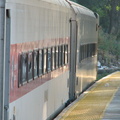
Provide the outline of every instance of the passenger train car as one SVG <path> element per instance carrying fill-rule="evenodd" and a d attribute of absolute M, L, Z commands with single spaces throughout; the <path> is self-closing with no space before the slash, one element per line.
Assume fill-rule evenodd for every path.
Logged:
<path fill-rule="evenodd" d="M 97 50 L 98 32 L 99 16 L 95 13 L 88 9 L 82 6 L 68 0 L 6 0 L 5 7 L 6 12 L 5 21 L 6 22 L 5 27 L 6 28 L 5 37 L 7 40 L 6 44 L 10 50 L 10 55 L 5 55 L 10 61 L 8 72 L 6 75 L 9 78 L 6 83 L 5 90 L 5 102 L 4 104 L 5 108 L 3 111 L 5 120 L 50 120 L 54 118 L 67 104 L 71 102 L 87 87 L 96 80 L 96 76 L 97 70 L 96 71 L 97 61 Z"/>

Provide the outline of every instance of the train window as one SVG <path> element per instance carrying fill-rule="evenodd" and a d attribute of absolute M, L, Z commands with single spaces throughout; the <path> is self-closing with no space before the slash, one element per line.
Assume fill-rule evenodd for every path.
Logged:
<path fill-rule="evenodd" d="M 94 56 L 94 44 L 91 44 L 91 56 Z"/>
<path fill-rule="evenodd" d="M 67 64 L 68 62 L 68 44 L 67 46 Z"/>
<path fill-rule="evenodd" d="M 85 45 L 85 58 L 87 58 L 87 45 Z"/>
<path fill-rule="evenodd" d="M 95 56 L 97 53 L 97 44 L 95 44 Z"/>
<path fill-rule="evenodd" d="M 59 53 L 58 51 L 59 58 L 59 62 L 58 66 L 60 67 L 61 66 L 62 58 L 61 46 L 59 46 L 58 49 Z"/>
<path fill-rule="evenodd" d="M 96 44 L 93 44 L 93 57 L 96 53 Z"/>
<path fill-rule="evenodd" d="M 45 73 L 55 69 L 63 65 L 66 65 L 68 62 L 68 45 L 60 45 L 62 46 L 58 46 L 46 49 L 42 49 L 31 51 L 30 51 L 27 53 L 22 53 L 19 57 L 19 85 L 21 85 L 25 83 L 25 82 L 29 82 L 29 81 L 34 79 L 38 76 L 40 76 Z M 81 53 L 81 50 L 80 51 Z"/>
<path fill-rule="evenodd" d="M 65 64 L 69 63 L 68 62 L 68 45 L 64 45 L 65 57 Z"/>
<path fill-rule="evenodd" d="M 84 44 L 82 47 L 82 61 L 84 58 Z"/>
<path fill-rule="evenodd" d="M 89 45 L 87 43 L 87 59 L 89 56 Z"/>
<path fill-rule="evenodd" d="M 81 49 L 81 53 L 82 57 L 81 57 L 83 61 L 84 57 L 84 46 L 82 44 Z"/>
<path fill-rule="evenodd" d="M 53 47 L 52 50 L 52 70 L 56 69 L 55 68 L 55 47 Z"/>
<path fill-rule="evenodd" d="M 79 46 L 79 64 L 81 61 L 81 46 Z"/>
<path fill-rule="evenodd" d="M 32 80 L 33 76 L 33 54 L 31 50 L 29 53 L 28 51 L 28 80 Z"/>
<path fill-rule="evenodd" d="M 44 63 L 43 65 L 44 61 L 43 63 L 43 57 L 44 51 L 40 49 L 39 52 L 39 76 L 43 74 L 43 67 Z"/>
<path fill-rule="evenodd" d="M 91 44 L 91 57 L 92 57 L 94 53 L 93 54 L 94 50 L 93 51 L 94 47 L 93 49 L 94 45 L 92 44 Z"/>
<path fill-rule="evenodd" d="M 65 58 L 64 60 L 65 56 L 64 51 L 64 46 L 62 44 L 61 48 L 62 54 L 62 65 L 66 64 L 65 63 Z"/>
<path fill-rule="evenodd" d="M 81 60 L 83 60 L 83 45 L 81 45 Z"/>
<path fill-rule="evenodd" d="M 87 47 L 88 46 L 84 45 L 85 55 L 85 60 L 87 57 Z"/>
<path fill-rule="evenodd" d="M 85 57 L 85 46 L 83 44 L 83 60 Z"/>
<path fill-rule="evenodd" d="M 27 64 L 28 58 L 27 53 L 22 53 L 21 57 L 20 58 L 21 63 L 20 66 L 20 83 L 22 84 L 26 82 L 27 82 Z"/>
<path fill-rule="evenodd" d="M 79 50 L 80 50 L 79 55 L 79 62 L 81 62 L 82 58 L 82 49 L 81 44 Z"/>
<path fill-rule="evenodd" d="M 89 58 L 91 55 L 91 44 L 89 44 Z"/>
<path fill-rule="evenodd" d="M 92 56 L 91 55 L 91 47 L 89 43 L 88 45 L 88 57 Z"/>
<path fill-rule="evenodd" d="M 83 59 L 85 59 L 85 45 L 83 45 Z"/>
<path fill-rule="evenodd" d="M 85 58 L 85 46 L 83 44 L 83 61 Z"/>
<path fill-rule="evenodd" d="M 58 47 L 57 45 L 55 50 L 56 62 L 56 68 L 58 68 L 58 59 L 59 61 L 58 57 L 59 59 L 58 54 Z"/>
<path fill-rule="evenodd" d="M 38 73 L 39 65 L 38 67 L 39 63 L 38 65 L 39 59 L 39 51 L 38 50 L 34 50 L 33 53 L 33 64 L 34 68 L 33 66 L 34 69 L 33 74 L 34 72 L 34 77 L 35 79 L 38 75 Z"/>
<path fill-rule="evenodd" d="M 65 50 L 65 45 L 63 46 L 64 54 L 64 66 L 65 64 L 65 55 L 66 57 Z"/>
<path fill-rule="evenodd" d="M 86 46 L 84 44 L 84 60 L 86 57 Z"/>
<path fill-rule="evenodd" d="M 93 55 L 93 44 L 91 44 L 91 58 Z"/>
<path fill-rule="evenodd" d="M 90 44 L 90 57 L 92 57 L 92 54 L 93 48 L 92 44 Z"/>
<path fill-rule="evenodd" d="M 47 70 L 48 72 L 51 71 L 51 65 L 52 53 L 51 48 L 48 48 L 47 51 Z"/>
<path fill-rule="evenodd" d="M 43 61 L 44 65 L 43 72 L 45 74 L 47 71 L 46 66 L 47 68 L 47 49 L 44 49 L 44 56 L 43 54 L 44 58 L 44 63 Z"/>
<path fill-rule="evenodd" d="M 21 77 L 21 71 L 22 59 L 21 60 L 22 56 L 20 53 L 18 56 L 18 87 L 20 87 L 22 83 L 21 80 L 22 82 Z"/>

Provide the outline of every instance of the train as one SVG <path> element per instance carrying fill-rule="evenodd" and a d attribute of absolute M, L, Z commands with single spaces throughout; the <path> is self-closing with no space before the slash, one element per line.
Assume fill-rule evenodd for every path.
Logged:
<path fill-rule="evenodd" d="M 97 70 L 97 54 L 98 38 L 99 18 L 98 14 L 83 6 L 73 2 L 69 0 L 5 0 L 5 6 L 4 31 L 4 41 L 5 39 L 4 47 L 3 68 L 1 67 L 1 71 L 3 70 L 3 98 L 1 99 L 3 107 L 0 107 L 1 111 L 3 117 L 2 120 L 51 120 L 63 109 L 70 103 L 76 99 L 88 86 L 96 80 Z M 0 49 L 2 51 L 2 45 Z"/>

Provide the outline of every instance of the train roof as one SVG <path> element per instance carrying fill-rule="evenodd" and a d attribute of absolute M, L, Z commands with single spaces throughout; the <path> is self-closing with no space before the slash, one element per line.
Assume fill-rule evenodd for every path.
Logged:
<path fill-rule="evenodd" d="M 81 15 L 85 15 L 90 16 L 95 18 L 95 16 L 94 12 L 87 8 L 81 5 L 76 3 L 69 0 L 70 3 L 74 10 L 76 14 Z"/>
<path fill-rule="evenodd" d="M 67 0 L 41 0 L 43 1 L 54 4 L 59 5 L 70 8 L 69 4 L 65 1 Z"/>
<path fill-rule="evenodd" d="M 68 2 L 65 1 L 67 0 L 6 0 L 7 3 L 12 3 L 25 4 L 27 5 L 38 6 L 38 7 L 43 5 L 41 5 L 42 2 L 44 6 L 44 2 L 45 3 L 56 5 L 65 7 L 70 8 L 70 6 Z"/>

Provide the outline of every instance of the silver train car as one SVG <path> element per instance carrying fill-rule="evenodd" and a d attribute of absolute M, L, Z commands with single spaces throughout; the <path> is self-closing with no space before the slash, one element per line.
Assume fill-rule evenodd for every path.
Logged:
<path fill-rule="evenodd" d="M 82 6 L 68 0 L 7 0 L 4 4 L 5 10 L 4 29 L 4 40 L 6 41 L 4 44 L 4 50 L 1 45 L 0 51 L 4 51 L 3 64 L 0 71 L 4 70 L 3 71 L 3 85 L 0 89 L 4 91 L 0 95 L 0 96 L 4 96 L 0 100 L 2 101 L 0 104 L 3 107 L 0 107 L 1 120 L 51 120 L 68 104 L 76 99 L 79 94 L 85 90 L 90 84 L 96 80 L 97 69 L 97 52 L 98 32 L 99 16 L 95 13 L 88 9 Z M 0 57 L 0 66 L 2 62 Z"/>

